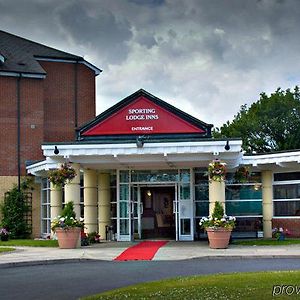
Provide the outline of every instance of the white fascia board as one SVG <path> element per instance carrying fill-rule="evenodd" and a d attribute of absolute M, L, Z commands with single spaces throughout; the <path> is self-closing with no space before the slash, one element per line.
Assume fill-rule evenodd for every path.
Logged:
<path fill-rule="evenodd" d="M 53 160 L 49 158 L 46 159 L 46 160 L 30 165 L 26 167 L 27 173 L 30 174 L 38 176 L 41 172 L 46 171 L 57 168 L 58 164 L 58 162 Z"/>
<path fill-rule="evenodd" d="M 115 156 L 122 155 L 134 155 L 157 154 L 167 155 L 172 154 L 206 153 L 219 154 L 223 153 L 227 155 L 232 155 L 236 156 L 240 153 L 241 147 L 241 141 L 232 141 L 230 150 L 226 151 L 224 148 L 225 144 L 224 141 L 204 141 L 202 142 L 183 142 L 161 143 L 145 143 L 143 148 L 137 148 L 136 143 L 118 144 L 60 144 L 56 145 L 59 151 L 58 155 L 54 154 L 55 145 L 42 145 L 43 154 L 47 157 L 57 157 L 61 156 L 66 157 L 84 155 L 88 156 L 93 155 L 111 155 Z"/>
<path fill-rule="evenodd" d="M 294 152 L 276 153 L 264 155 L 247 156 L 243 156 L 242 163 L 246 165 L 251 165 L 255 166 L 265 164 L 273 164 L 280 165 L 281 163 L 292 162 L 300 163 L 300 151 L 296 151 Z"/>

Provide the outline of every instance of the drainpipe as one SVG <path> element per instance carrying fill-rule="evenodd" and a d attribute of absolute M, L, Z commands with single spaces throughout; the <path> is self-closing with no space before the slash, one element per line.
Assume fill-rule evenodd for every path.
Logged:
<path fill-rule="evenodd" d="M 18 177 L 18 190 L 20 193 L 21 179 L 21 119 L 20 121 L 21 115 L 21 101 L 20 96 L 21 98 L 20 89 L 22 74 L 20 73 L 18 78 L 17 79 L 17 123 L 17 157 Z"/>
<path fill-rule="evenodd" d="M 74 68 L 74 123 L 75 129 L 77 128 L 78 124 L 78 90 L 77 92 L 78 86 L 78 61 L 76 61 Z M 75 137 L 76 139 L 76 135 L 75 133 Z"/>

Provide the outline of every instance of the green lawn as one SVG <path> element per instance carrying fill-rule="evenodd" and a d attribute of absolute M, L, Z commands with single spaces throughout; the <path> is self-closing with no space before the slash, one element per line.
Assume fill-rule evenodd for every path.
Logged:
<path fill-rule="evenodd" d="M 40 247 L 58 247 L 58 243 L 57 240 L 39 240 L 21 239 L 12 239 L 14 240 L 4 241 L 0 241 L 0 246 L 21 246 Z"/>
<path fill-rule="evenodd" d="M 0 253 L 4 252 L 8 252 L 13 251 L 16 249 L 9 247 L 0 247 Z"/>
<path fill-rule="evenodd" d="M 266 300 L 271 299 L 299 299 L 300 295 L 300 271 L 283 271 L 281 272 L 236 273 L 232 274 L 223 274 L 202 276 L 180 277 L 173 279 L 147 283 L 131 286 L 84 298 L 80 298 L 85 300 L 108 299 L 165 299 L 178 299 L 182 300 L 203 299 L 262 299 Z M 290 286 L 284 288 L 281 285 Z"/>
<path fill-rule="evenodd" d="M 300 244 L 300 239 L 289 239 L 289 238 L 282 241 L 278 241 L 275 239 L 258 239 L 240 240 L 235 240 L 231 243 L 237 245 L 244 245 L 249 246 L 253 245 L 262 246 L 268 245 L 275 246 L 285 245 Z"/>

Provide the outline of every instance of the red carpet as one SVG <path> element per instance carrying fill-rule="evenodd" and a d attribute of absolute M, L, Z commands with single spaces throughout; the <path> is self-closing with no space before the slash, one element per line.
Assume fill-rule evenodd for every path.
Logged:
<path fill-rule="evenodd" d="M 145 241 L 131 247 L 127 249 L 123 252 L 117 257 L 113 260 L 121 261 L 136 260 L 152 260 L 152 259 L 160 247 L 164 246 L 167 242 L 168 241 Z"/>

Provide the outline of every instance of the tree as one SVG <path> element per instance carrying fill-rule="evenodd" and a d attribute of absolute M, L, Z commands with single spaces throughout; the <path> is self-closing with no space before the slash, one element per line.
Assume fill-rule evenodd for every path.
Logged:
<path fill-rule="evenodd" d="M 7 229 L 10 233 L 11 237 L 16 238 L 27 238 L 30 236 L 31 230 L 30 226 L 27 223 L 26 218 L 25 218 L 30 209 L 27 203 L 27 199 L 28 195 L 27 191 L 32 189 L 32 184 L 31 179 L 27 178 L 22 182 L 20 186 L 20 191 L 16 185 L 8 191 L 5 196 L 4 201 L 0 206 L 1 210 L 2 216 L 1 226 Z"/>
<path fill-rule="evenodd" d="M 243 143 L 243 149 L 249 153 L 255 152 L 260 153 L 275 151 L 295 149 L 300 149 L 300 96 L 299 89 L 296 85 L 293 92 L 288 89 L 284 91 L 279 88 L 274 93 L 269 96 L 264 93 L 260 94 L 260 99 L 248 108 L 247 105 L 243 105 L 237 115 L 235 115 L 232 122 L 227 121 L 221 128 L 216 128 L 213 132 L 214 138 L 223 138 L 238 137 L 242 139 Z"/>

